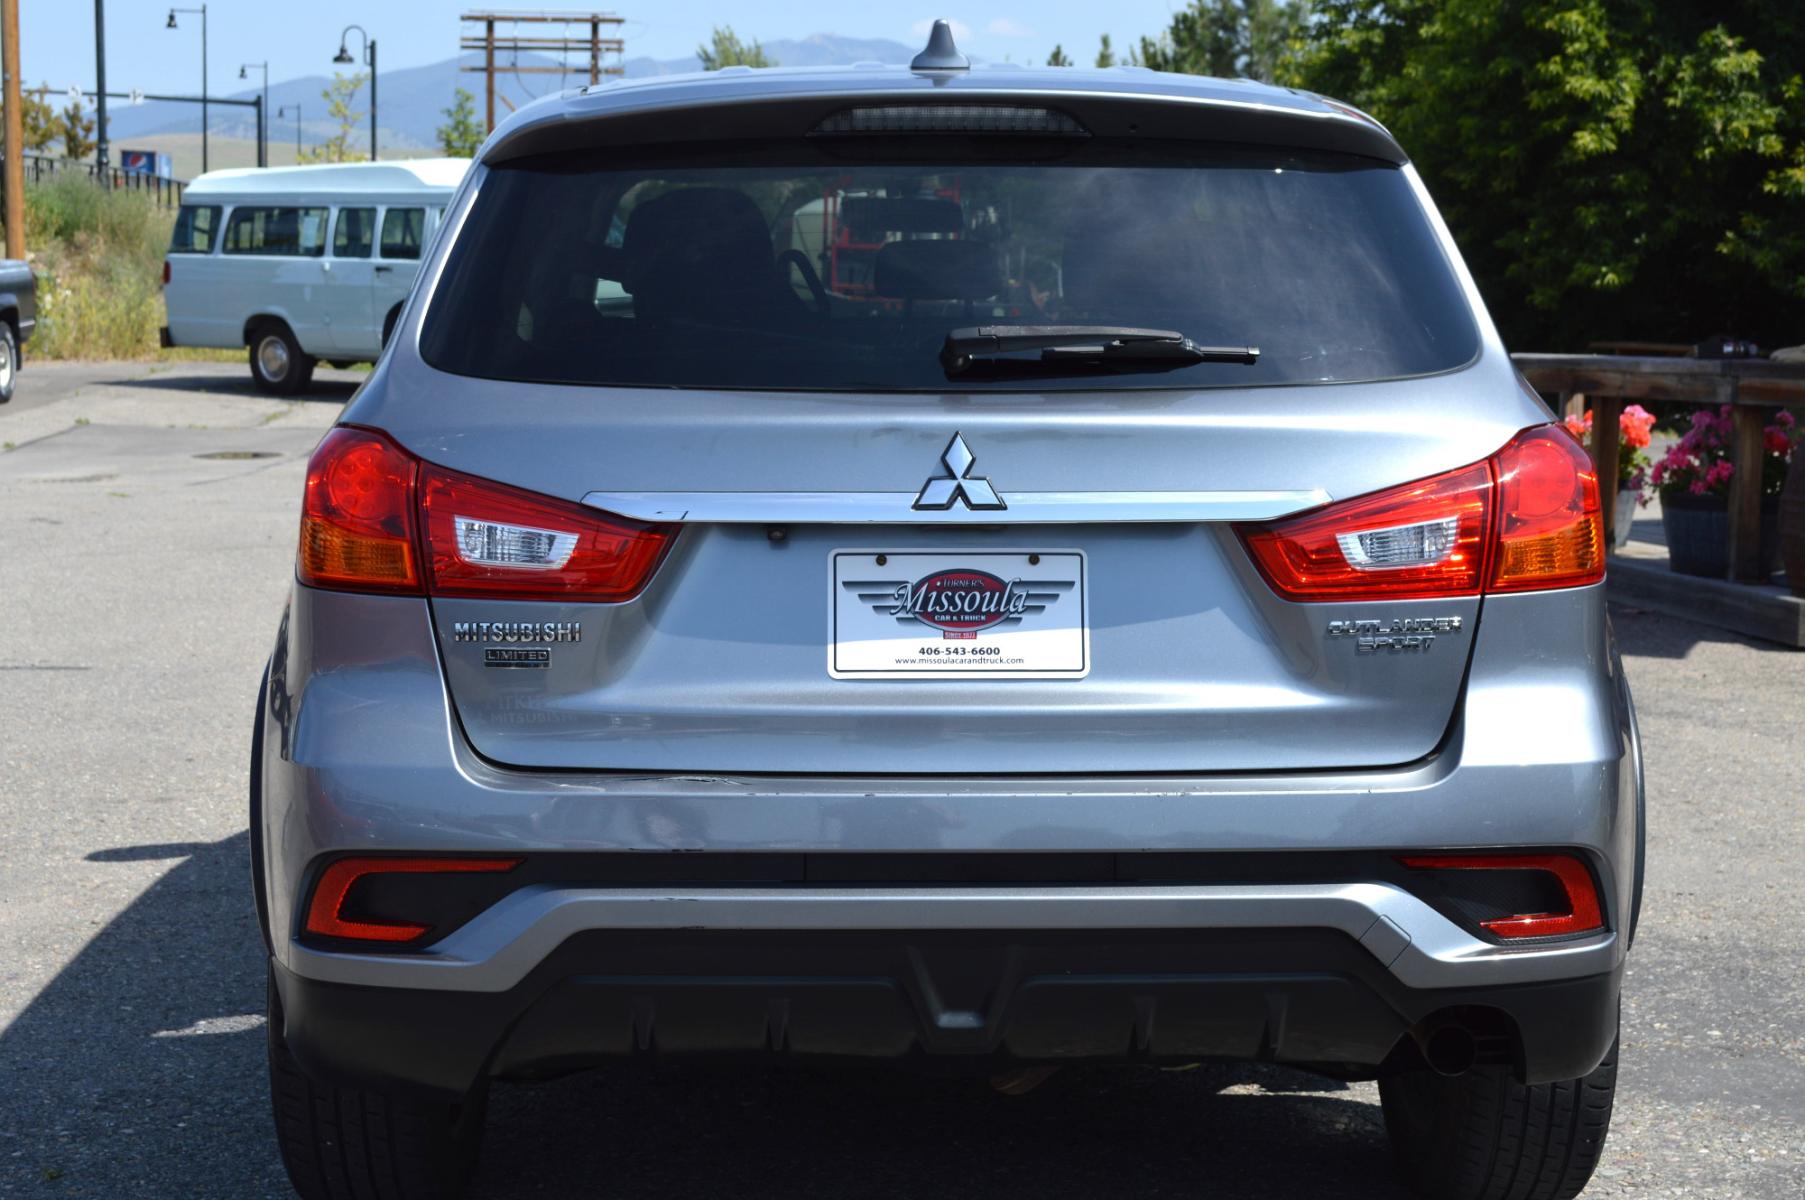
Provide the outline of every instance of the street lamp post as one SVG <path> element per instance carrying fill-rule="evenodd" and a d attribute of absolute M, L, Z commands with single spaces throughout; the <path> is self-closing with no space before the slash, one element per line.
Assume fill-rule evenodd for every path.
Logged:
<path fill-rule="evenodd" d="M 201 94 L 202 126 L 202 169 L 205 174 L 209 168 L 207 57 L 207 7 L 204 3 L 197 8 L 170 8 L 166 28 L 178 29 L 177 13 L 198 13 L 201 18 L 202 81 Z"/>
<path fill-rule="evenodd" d="M 258 111 L 258 120 L 257 139 L 258 145 L 257 166 L 262 167 L 268 166 L 267 155 L 267 134 L 268 78 L 268 62 L 241 64 L 239 78 L 243 80 L 248 78 L 248 67 L 258 66 L 262 72 L 262 104 Z"/>
<path fill-rule="evenodd" d="M 300 163 L 302 152 L 302 105 L 297 103 L 291 107 L 295 107 L 295 121 L 296 161 Z M 278 109 L 277 117 L 286 119 L 288 105 Z"/>
<path fill-rule="evenodd" d="M 95 0 L 96 80 L 97 129 L 96 150 L 96 177 L 104 185 L 107 181 L 107 172 L 109 153 L 106 100 L 106 66 L 104 20 L 104 0 Z"/>
<path fill-rule="evenodd" d="M 371 162 L 377 161 L 377 43 L 359 25 L 348 25 L 341 33 L 341 45 L 332 61 L 336 64 L 351 64 L 355 61 L 347 49 L 346 40 L 348 33 L 356 29 L 363 43 L 363 60 L 370 70 L 371 105 L 370 114 Z"/>

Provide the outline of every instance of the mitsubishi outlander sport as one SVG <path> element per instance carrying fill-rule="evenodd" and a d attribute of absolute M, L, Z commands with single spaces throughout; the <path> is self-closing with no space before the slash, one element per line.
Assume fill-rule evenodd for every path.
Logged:
<path fill-rule="evenodd" d="M 572 89 L 524 108 L 495 130 L 454 198 L 382 360 L 308 464 L 294 580 L 257 710 L 251 789 L 254 884 L 269 949 L 269 1060 L 282 1154 L 303 1197 L 452 1197 L 470 1173 L 489 1080 L 542 1078 L 636 1056 L 875 1059 L 993 1076 L 1079 1060 L 1265 1062 L 1378 1085 L 1400 1172 L 1425 1197 L 1551 1199 L 1579 1193 L 1599 1158 L 1612 1106 L 1621 976 L 1639 902 L 1643 816 L 1635 718 L 1607 620 L 1599 484 L 1591 461 L 1520 378 L 1406 152 L 1372 119 L 1332 100 L 1251 83 L 1118 70 L 969 68 L 942 30 L 911 67 L 724 71 Z"/>

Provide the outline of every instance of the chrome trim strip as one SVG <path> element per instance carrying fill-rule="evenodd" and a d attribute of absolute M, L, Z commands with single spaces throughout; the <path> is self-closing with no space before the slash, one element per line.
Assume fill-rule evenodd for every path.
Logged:
<path fill-rule="evenodd" d="M 583 497 L 584 504 L 635 520 L 665 523 L 777 524 L 798 523 L 849 524 L 986 524 L 1128 522 L 1208 522 L 1269 520 L 1323 505 L 1332 499 L 1323 489 L 1259 491 L 1004 492 L 1005 509 L 975 511 L 962 504 L 943 510 L 915 509 L 916 492 L 591 492 Z"/>
<path fill-rule="evenodd" d="M 567 938 L 590 929 L 899 930 L 1331 928 L 1357 940 L 1404 985 L 1421 988 L 1533 982 L 1587 976 L 1612 969 L 1614 933 L 1552 946 L 1502 947 L 1477 939 L 1412 894 L 1387 883 L 1336 884 L 1018 887 L 973 888 L 623 889 L 528 887 L 506 898 L 429 950 L 413 955 L 365 955 L 317 951 L 290 941 L 287 962 L 298 974 L 328 982 L 495 993 L 512 988 Z"/>

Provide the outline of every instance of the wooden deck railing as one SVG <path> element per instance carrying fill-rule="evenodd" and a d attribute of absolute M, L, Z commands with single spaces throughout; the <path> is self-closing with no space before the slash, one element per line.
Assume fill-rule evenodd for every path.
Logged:
<path fill-rule="evenodd" d="M 1657 400 L 1716 407 L 1730 405 L 1733 421 L 1732 457 L 1736 470 L 1730 482 L 1729 511 L 1731 580 L 1760 579 L 1761 492 L 1764 427 L 1775 408 L 1805 405 L 1805 365 L 1754 359 L 1722 359 L 1525 353 L 1511 356 L 1534 390 L 1555 400 L 1563 416 L 1589 403 L 1594 413 L 1594 429 L 1600 433 L 1616 430 L 1626 401 Z M 1618 474 L 1618 438 L 1611 436 L 1594 436 L 1593 455 L 1605 490 Z M 1613 506 L 1608 495 L 1603 498 L 1606 544 L 1611 545 Z"/>

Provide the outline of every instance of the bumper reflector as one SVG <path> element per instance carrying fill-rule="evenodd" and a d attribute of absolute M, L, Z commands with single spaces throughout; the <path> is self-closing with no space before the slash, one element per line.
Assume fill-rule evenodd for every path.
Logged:
<path fill-rule="evenodd" d="M 352 886 L 366 877 L 384 874 L 502 872 L 511 870 L 522 861 L 518 858 L 429 858 L 359 857 L 340 859 L 330 864 L 322 873 L 313 891 L 304 926 L 306 933 L 324 937 L 400 944 L 415 940 L 430 930 L 431 926 L 407 922 L 364 920 L 344 917 L 343 910 Z"/>
<path fill-rule="evenodd" d="M 1559 854 L 1483 854 L 1402 857 L 1398 862 L 1411 869 L 1446 871 L 1539 871 L 1553 875 L 1567 898 L 1567 912 L 1518 914 L 1478 921 L 1482 928 L 1504 939 L 1534 938 L 1593 932 L 1603 928 L 1601 905 L 1590 870 L 1575 856 Z"/>

